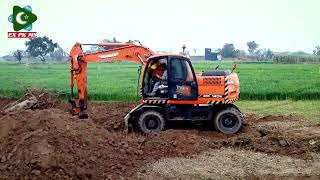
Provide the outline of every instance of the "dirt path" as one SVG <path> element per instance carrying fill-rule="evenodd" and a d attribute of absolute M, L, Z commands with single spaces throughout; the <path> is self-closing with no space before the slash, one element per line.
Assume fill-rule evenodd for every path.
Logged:
<path fill-rule="evenodd" d="M 33 111 L 29 110 L 16 113 L 0 114 L 0 179 L 94 179 L 117 179 L 122 178 L 134 179 L 154 171 L 141 171 L 146 164 L 167 158 L 191 157 L 222 148 L 240 149 L 242 151 L 248 151 L 275 154 L 304 160 L 315 161 L 313 154 L 320 154 L 320 137 L 319 124 L 312 123 L 292 117 L 274 116 L 259 118 L 252 116 L 248 117 L 248 125 L 237 135 L 229 136 L 213 131 L 203 130 L 196 126 L 185 125 L 181 128 L 171 128 L 158 135 L 144 136 L 137 133 L 131 133 L 127 134 L 123 132 L 123 118 L 126 114 L 136 104 L 120 103 L 91 103 L 88 120 L 80 120 L 73 117 L 66 111 L 68 105 L 64 102 L 55 104 L 52 108 Z M 1 106 L 10 102 L 10 100 L 0 100 Z"/>
<path fill-rule="evenodd" d="M 223 148 L 219 149 L 214 149 L 196 156 L 190 157 L 185 157 L 167 158 L 159 160 L 155 162 L 149 163 L 143 168 L 140 171 L 139 177 L 143 179 L 164 179 L 168 178 L 175 179 L 190 179 L 194 178 L 201 179 L 261 179 L 319 179 L 320 173 L 320 154 L 314 153 L 312 155 L 313 160 L 307 160 L 285 156 L 278 155 L 231 148 Z"/>

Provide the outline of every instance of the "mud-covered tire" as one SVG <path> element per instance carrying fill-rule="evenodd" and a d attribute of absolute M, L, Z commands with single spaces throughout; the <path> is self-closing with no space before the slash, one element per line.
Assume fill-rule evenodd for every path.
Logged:
<path fill-rule="evenodd" d="M 140 131 L 146 134 L 152 134 L 161 132 L 164 129 L 165 125 L 165 120 L 162 114 L 157 111 L 151 110 L 147 111 L 146 111 L 140 115 L 138 121 L 137 120 L 137 125 Z"/>
<path fill-rule="evenodd" d="M 214 125 L 215 129 L 216 129 L 225 134 L 234 134 L 238 132 L 241 128 L 243 123 L 243 118 L 241 114 L 238 109 L 232 107 L 228 107 L 218 112 L 213 120 Z"/>

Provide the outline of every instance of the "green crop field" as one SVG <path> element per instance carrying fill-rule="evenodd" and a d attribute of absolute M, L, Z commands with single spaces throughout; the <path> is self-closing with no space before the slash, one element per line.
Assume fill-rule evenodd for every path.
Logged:
<path fill-rule="evenodd" d="M 241 87 L 241 93 L 240 98 L 243 100 L 280 100 L 284 99 L 303 100 L 320 100 L 320 64 L 267 64 L 241 63 L 238 65 Z M 19 96 L 24 92 L 26 88 L 43 88 L 60 93 L 62 97 L 67 98 L 67 93 L 69 93 L 69 64 L 29 64 L 0 63 L 0 96 L 5 97 L 12 97 Z M 88 77 L 88 92 L 90 100 L 133 101 L 138 99 L 137 94 L 138 65 L 134 63 L 122 62 L 116 63 L 95 63 L 89 64 Z M 193 63 L 196 72 L 211 69 L 219 64 L 221 68 L 232 68 L 232 62 L 212 62 L 205 61 Z"/>

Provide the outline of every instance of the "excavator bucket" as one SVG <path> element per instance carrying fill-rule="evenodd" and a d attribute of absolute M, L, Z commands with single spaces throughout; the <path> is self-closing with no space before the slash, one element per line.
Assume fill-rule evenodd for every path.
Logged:
<path fill-rule="evenodd" d="M 70 103 L 72 107 L 71 112 L 72 114 L 77 116 L 81 119 L 85 119 L 89 117 L 88 116 L 85 112 L 84 109 L 83 111 L 79 105 L 77 105 L 77 100 L 71 99 L 70 98 L 69 103 Z"/>

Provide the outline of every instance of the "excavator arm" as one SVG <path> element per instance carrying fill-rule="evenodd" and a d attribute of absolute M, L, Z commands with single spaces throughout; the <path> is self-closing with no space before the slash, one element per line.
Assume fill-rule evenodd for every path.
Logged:
<path fill-rule="evenodd" d="M 72 114 L 77 115 L 81 118 L 86 118 L 87 116 L 85 112 L 87 108 L 88 103 L 87 90 L 87 63 L 92 62 L 111 62 L 123 60 L 136 62 L 143 65 L 147 62 L 147 58 L 155 53 L 151 50 L 143 46 L 132 43 L 112 43 L 90 44 L 84 44 L 76 43 L 72 48 L 70 52 L 70 81 L 71 95 L 70 102 L 72 106 Z M 98 51 L 98 52 L 85 53 L 82 48 L 83 45 L 99 46 L 107 50 Z M 75 97 L 74 88 L 75 82 L 77 89 L 77 97 Z"/>

